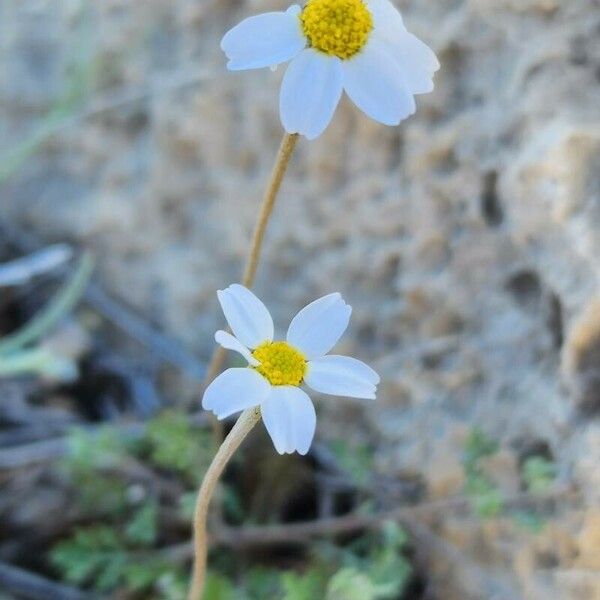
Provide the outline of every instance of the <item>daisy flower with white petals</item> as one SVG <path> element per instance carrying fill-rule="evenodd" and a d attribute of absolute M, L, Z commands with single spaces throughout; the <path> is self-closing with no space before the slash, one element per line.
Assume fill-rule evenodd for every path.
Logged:
<path fill-rule="evenodd" d="M 219 330 L 214 337 L 220 345 L 241 354 L 248 363 L 248 367 L 227 369 L 208 386 L 201 401 L 204 409 L 212 411 L 220 420 L 248 408 L 260 407 L 262 418 L 279 454 L 298 452 L 306 455 L 314 436 L 316 425 L 316 413 L 311 399 L 300 387 L 303 383 L 318 392 L 356 398 L 375 399 L 379 377 L 375 371 L 359 360 L 345 356 L 327 355 L 347 328 L 352 308 L 346 304 L 339 293 L 330 294 L 313 302 L 300 311 L 290 323 L 285 341 L 274 341 L 274 324 L 268 309 L 249 289 L 234 283 L 226 289 L 218 292 L 218 298 L 233 335 Z"/>
<path fill-rule="evenodd" d="M 241 70 L 271 67 L 292 60 L 283 80 L 280 95 L 280 113 L 283 126 L 288 133 L 299 133 L 310 139 L 318 137 L 329 124 L 343 92 L 368 116 L 386 125 L 396 125 L 416 111 L 414 95 L 433 91 L 433 75 L 440 65 L 433 51 L 415 36 L 407 31 L 400 13 L 388 0 L 308 0 L 303 8 L 295 4 L 284 12 L 270 12 L 247 18 L 232 29 L 222 38 L 221 47 L 227 56 L 229 70 Z"/>

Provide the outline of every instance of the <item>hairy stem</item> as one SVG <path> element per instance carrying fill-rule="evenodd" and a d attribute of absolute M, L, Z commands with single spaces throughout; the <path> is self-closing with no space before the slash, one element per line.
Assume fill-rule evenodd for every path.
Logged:
<path fill-rule="evenodd" d="M 192 581 L 187 600 L 200 600 L 204 586 L 206 572 L 207 550 L 207 520 L 209 505 L 217 484 L 227 464 L 240 445 L 261 417 L 260 408 L 252 408 L 243 412 L 228 435 L 222 443 L 205 475 L 199 491 L 196 503 L 193 528 L 194 532 L 194 563 Z"/>

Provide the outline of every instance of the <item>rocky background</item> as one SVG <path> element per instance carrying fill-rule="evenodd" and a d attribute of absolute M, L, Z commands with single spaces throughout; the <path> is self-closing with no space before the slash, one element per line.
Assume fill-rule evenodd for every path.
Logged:
<path fill-rule="evenodd" d="M 421 501 L 459 495 L 465 486 L 464 443 L 474 426 L 499 442 L 500 449 L 483 468 L 508 498 L 523 490 L 519 467 L 531 455 L 541 455 L 557 465 L 556 487 L 570 490 L 552 501 L 551 515 L 541 532 L 524 531 L 504 515 L 485 520 L 447 510 L 435 516 L 424 543 L 432 590 L 439 598 L 524 599 L 600 599 L 600 2 L 596 0 L 402 0 L 397 3 L 409 28 L 435 49 L 441 63 L 434 93 L 419 98 L 417 114 L 398 128 L 387 128 L 368 120 L 345 99 L 326 133 L 315 142 L 300 141 L 268 232 L 256 286 L 281 328 L 306 301 L 338 289 L 354 309 L 352 326 L 339 350 L 371 362 L 384 378 L 377 404 L 321 399 L 318 439 L 347 435 L 374 447 L 378 476 L 412 485 Z M 212 332 L 223 324 L 214 291 L 238 280 L 262 192 L 282 133 L 277 114 L 278 87 L 284 69 L 228 74 L 218 42 L 224 31 L 248 14 L 286 6 L 275 0 L 108 0 L 100 1 L 0 0 L 0 221 L 7 232 L 23 230 L 41 242 L 68 241 L 91 249 L 99 261 L 96 277 L 111 293 L 184 344 L 202 363 L 213 350 Z M 194 400 L 196 387 L 189 383 L 176 386 L 185 401 Z"/>

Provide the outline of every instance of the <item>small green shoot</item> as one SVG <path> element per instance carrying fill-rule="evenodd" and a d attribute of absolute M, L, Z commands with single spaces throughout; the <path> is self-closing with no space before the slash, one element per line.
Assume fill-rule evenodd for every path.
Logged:
<path fill-rule="evenodd" d="M 481 467 L 481 459 L 495 454 L 500 449 L 497 441 L 489 437 L 479 428 L 473 428 L 470 433 L 465 443 L 463 460 L 466 476 L 465 490 L 471 501 L 474 510 L 481 518 L 490 518 L 498 515 L 503 508 L 504 500 L 502 492 L 489 478 L 483 471 Z"/>
<path fill-rule="evenodd" d="M 544 493 L 552 486 L 557 473 L 557 468 L 555 463 L 541 456 L 531 456 L 524 461 L 522 468 L 522 477 L 527 489 L 535 494 Z"/>

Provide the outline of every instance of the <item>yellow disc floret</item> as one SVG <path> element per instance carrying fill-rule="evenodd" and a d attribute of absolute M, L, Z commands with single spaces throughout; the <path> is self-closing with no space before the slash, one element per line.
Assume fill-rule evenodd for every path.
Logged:
<path fill-rule="evenodd" d="M 301 353 L 286 342 L 282 341 L 276 342 L 267 342 L 257 347 L 252 354 L 261 364 L 254 368 L 268 380 L 273 386 L 288 385 L 299 386 L 304 377 L 306 369 L 306 359 Z"/>
<path fill-rule="evenodd" d="M 310 46 L 326 54 L 348 60 L 364 47 L 373 28 L 373 20 L 370 12 L 362 0 L 309 0 L 300 16 L 303 32 L 309 42 Z"/>

